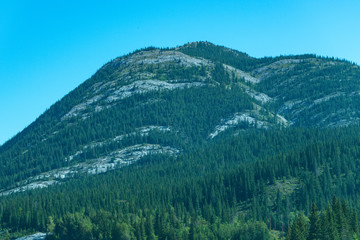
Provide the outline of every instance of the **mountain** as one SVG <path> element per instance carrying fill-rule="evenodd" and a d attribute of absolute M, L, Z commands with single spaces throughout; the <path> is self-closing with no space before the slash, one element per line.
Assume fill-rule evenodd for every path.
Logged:
<path fill-rule="evenodd" d="M 311 201 L 324 207 L 334 194 L 353 203 L 358 195 L 356 178 L 360 172 L 356 164 L 359 154 L 357 149 L 360 139 L 357 134 L 360 117 L 360 67 L 348 61 L 315 56 L 311 54 L 261 58 L 254 58 L 244 53 L 207 42 L 193 42 L 176 48 L 160 49 L 151 47 L 139 50 L 106 63 L 90 78 L 52 106 L 26 129 L 0 147 L 0 192 L 2 196 L 0 212 L 0 226 L 7 228 L 46 230 L 48 216 L 61 219 L 67 214 L 78 212 L 85 207 L 87 215 L 98 210 L 118 211 L 119 216 L 131 213 L 142 219 L 139 209 L 151 209 L 176 215 L 187 228 L 183 231 L 190 235 L 189 214 L 201 217 L 210 222 L 219 217 L 222 221 L 243 214 L 245 220 L 253 219 L 264 223 L 268 217 L 275 219 L 275 229 L 284 223 L 282 217 L 292 220 L 289 216 L 298 210 L 310 211 Z M 35 213 L 36 206 L 27 202 L 35 200 L 44 209 Z M 150 210 L 148 221 L 156 217 Z M 27 212 L 13 210 L 20 206 Z M 340 186 L 347 186 L 345 192 Z M 140 201 L 137 197 L 146 198 Z"/>

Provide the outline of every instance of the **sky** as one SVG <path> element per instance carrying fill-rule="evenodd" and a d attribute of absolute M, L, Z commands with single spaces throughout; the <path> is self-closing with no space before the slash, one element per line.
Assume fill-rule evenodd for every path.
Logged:
<path fill-rule="evenodd" d="M 360 0 L 251 0 L 163 1 L 124 1 L 120 0 L 88 1 L 64 0 L 60 1 L 38 0 L 2 0 L 0 4 L 0 145 L 21 131 L 53 104 L 91 76 L 108 61 L 138 49 L 150 46 L 163 47 L 173 47 L 194 41 L 208 41 L 247 53 L 251 56 L 257 57 L 312 53 L 322 56 L 327 56 L 350 60 L 356 64 L 360 64 Z"/>

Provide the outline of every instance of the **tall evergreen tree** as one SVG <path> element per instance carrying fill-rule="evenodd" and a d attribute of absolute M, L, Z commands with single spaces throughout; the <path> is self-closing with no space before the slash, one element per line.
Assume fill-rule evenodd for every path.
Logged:
<path fill-rule="evenodd" d="M 307 238 L 307 240 L 320 240 L 321 227 L 320 224 L 320 216 L 318 210 L 318 209 L 315 203 L 313 203 L 309 218 L 310 221 L 309 234 Z"/>
<path fill-rule="evenodd" d="M 289 240 L 306 240 L 308 235 L 308 224 L 305 217 L 303 213 L 299 213 L 293 223 L 291 227 L 290 233 Z"/>

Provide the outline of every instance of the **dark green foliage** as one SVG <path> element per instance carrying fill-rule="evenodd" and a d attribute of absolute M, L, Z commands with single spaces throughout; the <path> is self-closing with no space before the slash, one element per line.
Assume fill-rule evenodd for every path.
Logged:
<path fill-rule="evenodd" d="M 358 239 L 358 230 L 351 227 L 354 223 L 352 218 L 343 217 L 351 213 L 346 201 L 341 202 L 334 196 L 331 206 L 328 206 L 327 209 L 320 212 L 318 212 L 316 205 L 313 205 L 312 210 L 309 217 L 310 221 L 308 223 L 302 214 L 299 214 L 292 225 L 290 231 L 290 233 L 287 239 L 309 239 L 324 240 L 347 239 Z"/>
<path fill-rule="evenodd" d="M 94 217 L 79 213 L 67 215 L 56 223 L 55 230 L 46 238 L 51 240 L 84 239 L 96 239 L 100 240 L 104 239 L 111 240 L 142 239 L 187 239 L 236 239 L 240 240 L 263 239 L 271 239 L 269 231 L 264 223 L 258 222 L 251 222 L 235 221 L 231 223 L 216 224 L 212 224 L 200 218 L 191 220 L 190 227 L 188 224 L 189 219 L 185 219 L 186 221 L 176 219 L 176 222 L 173 222 L 165 215 L 158 217 L 161 222 L 166 225 L 162 233 L 155 233 L 154 228 L 158 225 L 153 219 L 153 214 L 148 212 L 142 217 L 141 213 L 137 216 L 125 216 L 120 217 L 106 212 L 110 217 L 102 220 L 101 225 L 95 223 Z M 101 228 L 102 225 L 109 225 L 109 228 Z"/>
<path fill-rule="evenodd" d="M 316 204 L 313 204 L 310 214 L 309 219 L 310 220 L 309 225 L 310 223 L 309 233 L 307 239 L 308 240 L 319 240 L 321 236 L 321 227 L 320 216 Z"/>
<path fill-rule="evenodd" d="M 290 229 L 288 239 L 291 240 L 305 240 L 307 239 L 308 231 L 308 225 L 306 221 L 305 216 L 301 213 L 300 212 L 297 216 Z"/>
<path fill-rule="evenodd" d="M 94 231 L 94 226 L 89 217 L 86 216 L 78 213 L 74 214 L 68 214 L 64 216 L 63 220 L 59 221 L 60 222 L 56 225 L 52 236 L 48 237 L 52 239 L 73 240 L 83 240 L 94 239 L 93 233 Z M 101 238 L 95 238 L 98 239 L 103 239 Z"/>

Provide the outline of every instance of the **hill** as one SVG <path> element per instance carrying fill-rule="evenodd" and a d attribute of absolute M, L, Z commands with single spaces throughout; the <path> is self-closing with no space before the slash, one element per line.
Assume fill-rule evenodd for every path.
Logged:
<path fill-rule="evenodd" d="M 171 49 L 146 48 L 113 60 L 106 64 L 89 79 L 56 103 L 25 130 L 0 147 L 0 186 L 1 190 L 0 227 L 14 231 L 46 230 L 49 225 L 49 218 L 57 220 L 57 227 L 65 227 L 65 220 L 82 223 L 89 221 L 95 226 L 99 214 L 109 222 L 123 222 L 126 226 L 111 225 L 111 230 L 106 230 L 109 239 L 115 228 L 126 228 L 129 236 L 140 238 L 142 223 L 149 227 L 145 235 L 178 239 L 187 238 L 192 235 L 202 238 L 224 238 L 247 234 L 269 238 L 276 235 L 269 229 L 287 229 L 299 210 L 309 213 L 313 202 L 324 208 L 334 195 L 341 197 L 357 208 L 359 143 L 359 119 L 360 67 L 347 61 L 318 57 L 311 54 L 258 59 L 241 52 L 206 42 L 195 42 Z M 248 228 L 240 229 L 237 224 L 247 224 Z M 159 227 L 160 219 L 167 226 Z M 250 230 L 254 227 L 262 231 Z"/>

